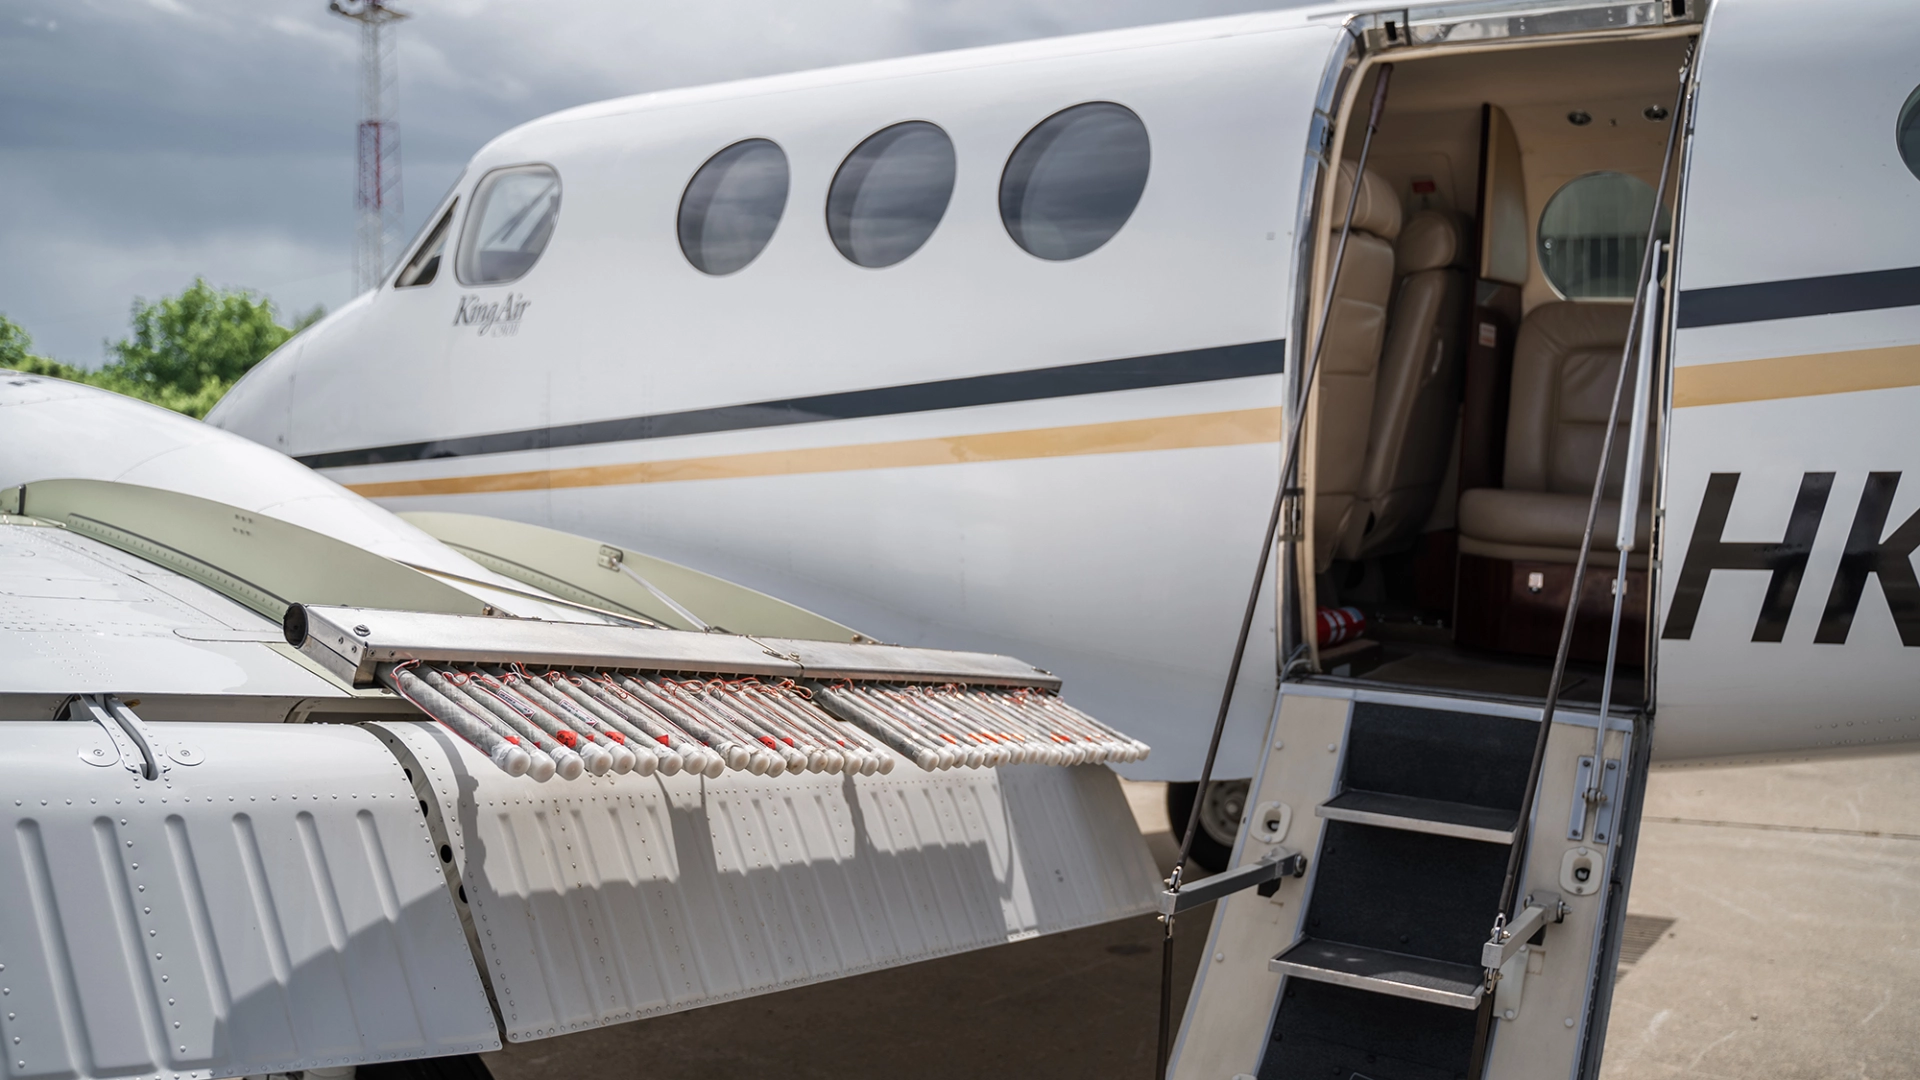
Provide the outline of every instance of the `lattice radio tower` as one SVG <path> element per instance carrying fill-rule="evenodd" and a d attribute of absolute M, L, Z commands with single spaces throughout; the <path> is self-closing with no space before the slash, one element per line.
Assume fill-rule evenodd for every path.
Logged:
<path fill-rule="evenodd" d="M 383 0 L 330 0 L 329 11 L 360 23 L 361 41 L 360 121 L 357 134 L 356 236 L 353 262 L 356 294 L 379 287 L 390 251 L 397 255 L 403 241 L 401 163 L 399 129 L 393 115 L 397 101 L 397 74 L 393 53 L 396 32 L 389 27 L 410 16 L 388 6 Z"/>

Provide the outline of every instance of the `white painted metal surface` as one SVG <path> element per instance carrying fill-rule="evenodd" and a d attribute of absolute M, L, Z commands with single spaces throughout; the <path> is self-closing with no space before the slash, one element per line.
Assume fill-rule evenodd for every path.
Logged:
<path fill-rule="evenodd" d="M 0 810 L 6 818 L 0 845 L 0 1077 L 15 1080 L 105 1077 L 208 1078 L 479 1051 L 500 1045 L 489 1007 L 438 867 L 438 856 L 404 773 L 384 747 L 363 729 L 341 726 L 152 724 L 169 764 L 160 781 L 144 782 L 113 764 L 118 752 L 99 727 L 84 721 L 6 724 L 8 751 L 0 760 Z"/>
<path fill-rule="evenodd" d="M 1319 80 L 1340 30 L 1282 11 L 970 50 L 619 99 L 535 121 L 495 138 L 471 163 L 453 211 L 456 235 L 479 177 L 495 167 L 542 161 L 558 170 L 565 196 L 549 249 L 520 280 L 467 289 L 447 270 L 427 286 L 378 290 L 345 306 L 255 369 L 210 415 L 212 423 L 298 456 L 424 442 L 426 456 L 328 469 L 398 509 L 473 512 L 538 523 L 644 551 L 762 590 L 890 642 L 1017 655 L 1061 676 L 1082 708 L 1163 751 L 1121 769 L 1140 779 L 1195 779 L 1277 471 L 1281 377 L 1267 364 L 1240 377 L 1088 392 L 1069 365 L 1151 356 L 1150 372 L 1191 364 L 1169 354 L 1266 342 L 1276 358 L 1288 333 L 1295 206 Z M 1152 167 L 1137 209 L 1107 245 L 1079 259 L 1051 262 L 1022 252 L 999 217 L 997 188 L 1010 152 L 1047 115 L 1089 101 L 1114 101 L 1137 113 L 1149 133 Z M 827 190 L 843 156 L 874 131 L 905 118 L 935 122 L 953 139 L 958 169 L 951 204 L 923 250 L 878 271 L 847 262 L 819 226 Z M 1038 387 L 992 403 L 580 445 L 535 436 L 512 451 L 445 458 L 460 438 L 1022 372 Z M 674 219 L 688 177 L 721 147 L 752 135 L 776 141 L 788 156 L 792 183 L 783 219 L 764 253 L 738 274 L 709 278 L 681 254 Z M 1221 775 L 1249 776 L 1274 695 L 1264 679 L 1237 702 L 1221 752 Z M 1247 671 L 1276 666 L 1273 615 L 1262 608 Z M 459 322 L 460 305 L 521 304 L 509 327 Z M 449 493 L 409 495 L 387 486 L 419 481 Z"/>
<path fill-rule="evenodd" d="M 395 560 L 472 579 L 466 590 L 495 606 L 523 617 L 580 619 L 579 612 L 527 598 L 520 587 L 440 543 L 413 526 L 277 453 L 180 414 L 105 390 L 56 379 L 8 372 L 0 381 L 0 488 L 49 479 L 93 479 L 135 484 L 210 499 L 286 521 Z M 512 587 L 522 595 L 486 588 L 487 582 Z"/>
<path fill-rule="evenodd" d="M 0 524 L 0 696 L 53 695 L 55 701 L 39 712 L 23 713 L 0 705 L 0 719 L 50 719 L 58 699 L 73 693 L 243 695 L 289 702 L 303 698 L 343 696 L 337 687 L 269 646 L 284 641 L 278 626 L 189 578 L 65 529 Z"/>
<path fill-rule="evenodd" d="M 547 786 L 506 776 L 469 746 L 431 723 L 373 724 L 426 784 L 456 865 L 509 1040 L 522 1041 L 768 992 L 1152 911 L 1155 868 L 1112 771 L 1096 766 L 1065 769 L 1036 766 L 926 774 L 904 763 L 891 777 L 795 776 L 610 776 Z"/>
<path fill-rule="evenodd" d="M 1920 738 L 1913 688 L 1920 683 L 1920 650 L 1907 642 L 1915 614 L 1896 583 L 1872 574 L 1848 604 L 1842 570 L 1876 473 L 1895 487 L 1880 528 L 1865 542 L 1891 541 L 1920 508 L 1920 443 L 1912 429 L 1920 385 L 1891 385 L 1845 393 L 1821 378 L 1879 364 L 1920 371 L 1920 308 L 1910 303 L 1782 318 L 1761 309 L 1715 325 L 1686 325 L 1691 299 L 1713 288 L 1802 282 L 1913 266 L 1920 239 L 1920 184 L 1901 159 L 1895 123 L 1916 82 L 1912 8 L 1896 0 L 1850 5 L 1848 20 L 1900 31 L 1862 35 L 1787 0 L 1750 0 L 1715 7 L 1702 48 L 1699 97 L 1680 235 L 1680 328 L 1674 333 L 1675 390 L 1669 429 L 1658 667 L 1659 722 L 1654 757 L 1670 761 L 1819 751 L 1863 753 Z M 1716 476 L 1735 478 L 1722 529 L 1699 540 L 1779 544 L 1793 526 L 1803 483 L 1828 485 L 1803 522 L 1813 528 L 1776 586 L 1768 570 L 1715 569 L 1705 582 L 1691 627 L 1673 621 L 1686 564 Z M 1742 383 L 1763 388 L 1747 400 L 1690 402 L 1681 389 L 1716 371 L 1735 371 Z M 1799 54 L 1800 79 L 1779 80 L 1776 60 L 1786 48 Z M 1825 634 L 1835 609 L 1854 612 L 1839 641 Z M 1795 145 L 1820 145 L 1820 155 L 1795 154 Z"/>

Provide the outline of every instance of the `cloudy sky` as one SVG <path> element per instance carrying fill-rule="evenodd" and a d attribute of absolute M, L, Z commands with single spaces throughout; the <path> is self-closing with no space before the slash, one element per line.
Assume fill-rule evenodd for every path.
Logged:
<path fill-rule="evenodd" d="M 326 11 L 325 0 L 0 0 L 0 311 L 27 328 L 41 352 L 91 367 L 102 361 L 103 341 L 125 335 L 131 299 L 173 293 L 197 276 L 265 292 L 285 314 L 349 299 L 358 27 Z M 407 226 L 409 235 L 477 147 L 511 125 L 567 106 L 637 92 L 950 48 L 1286 5 L 1287 0 L 709 0 L 668 4 L 641 0 L 397 0 L 414 18 L 400 26 L 398 52 Z"/>

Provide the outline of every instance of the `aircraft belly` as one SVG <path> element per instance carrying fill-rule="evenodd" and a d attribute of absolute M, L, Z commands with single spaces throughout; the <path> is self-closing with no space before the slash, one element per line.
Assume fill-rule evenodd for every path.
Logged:
<path fill-rule="evenodd" d="M 159 781 L 144 781 L 119 764 L 117 750 L 98 726 L 85 722 L 8 723 L 8 751 L 0 760 L 8 850 L 0 858 L 0 986 L 6 991 L 0 1025 L 8 1080 L 145 1075 L 204 1078 L 289 1071 L 316 1066 L 445 1055 L 498 1048 L 493 1019 L 408 781 L 390 753 L 368 734 L 353 727 L 152 723 L 166 769 Z"/>
<path fill-rule="evenodd" d="M 449 845 L 509 1040 L 522 1041 L 715 1003 L 1151 911 L 1156 870 L 1113 776 L 1106 768 L 1022 766 L 928 774 L 903 761 L 889 777 L 698 775 L 608 776 L 543 785 L 506 775 L 473 748 L 432 723 L 371 724 L 414 772 L 421 796 L 433 804 L 436 839 Z"/>

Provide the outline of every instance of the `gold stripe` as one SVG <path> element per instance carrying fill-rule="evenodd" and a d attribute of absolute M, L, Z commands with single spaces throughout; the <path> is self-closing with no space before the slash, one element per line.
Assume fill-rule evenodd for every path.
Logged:
<path fill-rule="evenodd" d="M 349 489 L 370 498 L 536 490 L 740 478 L 1252 444 L 1279 440 L 1282 415 L 1280 408 L 1257 409 L 937 438 L 471 476 L 349 484 Z"/>
<path fill-rule="evenodd" d="M 1702 406 L 1908 387 L 1920 385 L 1920 347 L 1912 345 L 1730 362 L 1676 368 L 1673 399 L 1676 407 Z"/>

